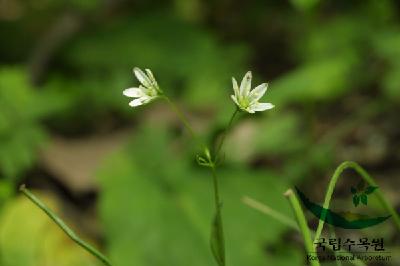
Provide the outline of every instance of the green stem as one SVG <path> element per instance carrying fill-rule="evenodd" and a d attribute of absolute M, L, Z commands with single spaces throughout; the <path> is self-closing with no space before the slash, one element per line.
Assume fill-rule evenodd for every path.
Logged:
<path fill-rule="evenodd" d="M 288 199 L 291 205 L 294 212 L 301 232 L 303 236 L 305 247 L 307 254 L 314 254 L 315 250 L 313 244 L 310 231 L 305 217 L 300 204 L 297 198 L 292 189 L 287 190 L 284 194 Z M 319 266 L 320 264 L 318 260 L 310 260 L 310 264 L 313 266 Z"/>
<path fill-rule="evenodd" d="M 211 167 L 213 179 L 214 195 L 215 209 L 215 216 L 213 222 L 212 232 L 211 237 L 211 249 L 216 260 L 219 266 L 225 266 L 225 246 L 223 224 L 221 207 L 222 203 L 220 199 L 219 190 L 218 180 L 216 172 L 216 167 L 213 163 Z"/>
<path fill-rule="evenodd" d="M 177 105 L 170 100 L 168 96 L 164 95 L 163 95 L 162 99 L 163 98 L 166 100 L 173 110 L 177 115 L 183 124 L 189 132 L 194 139 L 197 139 L 197 136 L 187 119 L 183 113 L 177 106 Z"/>
<path fill-rule="evenodd" d="M 221 201 L 220 202 L 219 188 L 218 179 L 216 173 L 216 167 L 214 166 L 212 167 L 211 167 L 213 179 L 214 195 L 215 205 L 216 211 L 220 211 Z"/>
<path fill-rule="evenodd" d="M 244 203 L 250 207 L 270 216 L 282 223 L 295 230 L 299 230 L 299 228 L 296 222 L 290 218 L 283 214 L 273 209 L 268 206 L 257 201 L 249 197 L 245 196 L 242 199 L 243 203 Z"/>
<path fill-rule="evenodd" d="M 296 221 L 286 216 L 278 211 L 271 208 L 271 207 L 264 204 L 249 197 L 246 197 L 242 199 L 244 203 L 253 208 L 265 214 L 269 215 L 273 218 L 285 224 L 299 232 L 301 232 L 301 231 L 296 222 Z M 358 266 L 366 266 L 366 264 L 362 261 L 356 258 L 355 260 L 350 261 L 353 265 Z M 353 254 L 349 252 L 343 252 L 341 253 L 345 256 L 352 256 Z M 333 251 L 333 247 L 329 246 L 326 247 L 332 251 Z M 311 235 L 315 234 L 311 230 Z M 277 217 L 283 217 L 283 219 L 279 218 Z M 278 215 L 276 215 L 272 214 L 274 213 Z M 294 224 L 295 226 L 292 225 Z"/>
<path fill-rule="evenodd" d="M 110 262 L 103 254 L 77 236 L 75 232 L 71 229 L 55 214 L 43 203 L 23 185 L 21 185 L 20 190 L 23 194 L 48 215 L 68 236 L 76 243 L 94 256 L 101 261 L 104 265 L 111 266 Z"/>
<path fill-rule="evenodd" d="M 230 129 L 233 123 L 235 117 L 239 111 L 239 107 L 238 109 L 237 107 L 231 116 L 231 117 L 229 121 L 228 125 L 225 130 L 224 130 L 220 140 L 219 144 L 216 149 L 215 154 L 215 159 L 217 158 L 226 138 L 227 133 Z"/>
<path fill-rule="evenodd" d="M 360 165 L 355 162 L 351 161 L 345 161 L 337 167 L 331 179 L 326 193 L 324 202 L 323 207 L 326 211 L 329 207 L 333 192 L 337 182 L 342 172 L 348 168 L 351 168 L 355 170 L 369 185 L 374 186 L 378 186 L 373 179 Z M 380 203 L 386 211 L 388 211 L 392 216 L 396 226 L 400 231 L 400 220 L 399 216 L 393 207 L 389 203 L 385 198 L 382 192 L 378 189 L 375 193 Z M 316 231 L 315 240 L 319 239 L 322 232 L 326 216 L 326 212 L 323 212 Z"/>
<path fill-rule="evenodd" d="M 334 229 L 332 225 L 329 225 L 330 237 L 331 238 L 336 239 L 336 234 Z M 336 265 L 338 266 L 342 266 L 342 262 L 339 260 L 334 260 L 336 261 Z M 337 251 L 334 251 L 335 256 L 336 255 L 339 255 Z"/>

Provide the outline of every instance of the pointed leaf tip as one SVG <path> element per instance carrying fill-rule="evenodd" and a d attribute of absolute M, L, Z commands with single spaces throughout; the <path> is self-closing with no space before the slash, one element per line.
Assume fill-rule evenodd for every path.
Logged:
<path fill-rule="evenodd" d="M 220 207 L 217 211 L 213 220 L 212 226 L 211 237 L 210 242 L 211 250 L 215 259 L 218 264 L 218 266 L 225 266 L 225 253 L 224 240 L 222 222 L 220 211 Z"/>

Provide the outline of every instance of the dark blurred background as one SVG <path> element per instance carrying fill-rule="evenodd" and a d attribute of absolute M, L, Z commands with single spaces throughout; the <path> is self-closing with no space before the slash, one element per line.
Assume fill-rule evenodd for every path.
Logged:
<path fill-rule="evenodd" d="M 196 131 L 210 143 L 216 140 L 235 108 L 229 96 L 232 92 L 231 76 L 241 79 L 246 70 L 253 70 L 254 84 L 268 81 L 270 86 L 264 100 L 277 106 L 266 113 L 240 117 L 230 133 L 225 146 L 226 160 L 220 172 L 228 266 L 256 265 L 306 265 L 301 236 L 282 224 L 244 205 L 240 199 L 246 194 L 292 217 L 291 209 L 282 194 L 289 186 L 300 185 L 316 202 L 321 202 L 329 179 L 336 166 L 344 160 L 355 160 L 371 173 L 390 202 L 399 209 L 400 167 L 400 46 L 399 1 L 391 0 L 294 0 L 222 1 L 178 0 L 163 1 L 91 0 L 0 0 L 0 266 L 58 266 L 100 265 L 92 258 L 67 238 L 47 217 L 17 192 L 19 184 L 25 183 L 81 235 L 109 255 L 116 265 L 187 266 L 215 265 L 208 244 L 213 199 L 211 178 L 208 171 L 196 165 L 190 137 L 164 102 L 157 101 L 147 106 L 134 109 L 128 106 L 129 99 L 122 95 L 122 90 L 139 84 L 132 74 L 133 66 L 152 69 L 161 87 L 187 114 Z M 385 237 L 385 246 L 394 254 L 399 253 L 399 234 L 389 221 L 376 227 L 355 232 L 337 232 L 346 236 Z M 360 180 L 354 172 L 348 170 L 335 191 L 333 207 L 353 209 L 349 187 Z M 368 211 L 382 213 L 382 209 L 372 198 Z M 400 265 L 400 258 L 394 258 L 391 263 L 369 265 Z M 315 227 L 317 221 L 310 216 L 310 226 Z"/>

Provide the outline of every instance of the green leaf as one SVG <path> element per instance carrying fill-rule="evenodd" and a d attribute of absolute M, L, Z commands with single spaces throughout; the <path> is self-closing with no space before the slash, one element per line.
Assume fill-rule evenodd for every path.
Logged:
<path fill-rule="evenodd" d="M 219 266 L 225 266 L 225 249 L 224 238 L 222 222 L 220 206 L 217 210 L 217 211 L 213 220 L 211 231 L 211 236 L 210 243 L 211 249 L 215 259 Z"/>
<path fill-rule="evenodd" d="M 104 225 L 110 258 L 117 266 L 145 265 L 160 266 L 193 266 L 216 265 L 210 246 L 211 223 L 210 214 L 214 214 L 212 187 L 212 177 L 209 170 L 192 162 L 194 154 L 184 150 L 171 148 L 177 136 L 168 134 L 166 128 L 153 124 L 135 128 L 134 140 L 123 149 L 107 159 L 99 170 L 100 182 L 102 189 L 99 205 Z M 284 178 L 269 171 L 250 170 L 240 167 L 227 164 L 217 172 L 224 201 L 223 217 L 224 221 L 224 235 L 226 251 L 226 262 L 229 266 L 262 265 L 267 261 L 274 265 L 285 266 L 300 265 L 302 258 L 302 251 L 287 247 L 272 254 L 264 251 L 265 245 L 276 245 L 287 228 L 280 223 L 259 214 L 241 203 L 241 197 L 246 194 L 266 203 L 271 203 L 288 216 L 292 214 L 289 205 L 281 193 L 289 184 Z M 243 228 L 252 228 L 244 231 Z"/>
<path fill-rule="evenodd" d="M 356 188 L 355 189 L 352 185 L 351 189 L 350 189 L 352 194 L 356 194 L 357 191 Z"/>
<path fill-rule="evenodd" d="M 358 195 L 354 195 L 353 198 L 353 203 L 356 208 L 358 206 L 360 201 L 360 197 Z"/>
<path fill-rule="evenodd" d="M 296 8 L 301 11 L 306 11 L 310 10 L 316 6 L 319 2 L 319 0 L 291 0 L 292 5 Z"/>
<path fill-rule="evenodd" d="M 375 186 L 368 186 L 365 190 L 365 194 L 369 195 L 367 194 L 371 194 L 379 187 Z"/>
<path fill-rule="evenodd" d="M 0 266 L 31 266 L 46 265 L 69 266 L 102 266 L 102 264 L 97 262 L 92 256 L 67 237 L 64 232 L 47 217 L 40 209 L 35 207 L 32 202 L 21 196 L 12 199 L 6 202 L 0 216 L 0 248 L 1 252 L 0 261 Z M 38 194 L 52 209 L 59 210 L 58 205 L 53 197 Z"/>
<path fill-rule="evenodd" d="M 361 193 L 361 202 L 365 205 L 369 204 L 368 203 L 368 199 L 367 195 L 363 193 L 362 195 Z"/>

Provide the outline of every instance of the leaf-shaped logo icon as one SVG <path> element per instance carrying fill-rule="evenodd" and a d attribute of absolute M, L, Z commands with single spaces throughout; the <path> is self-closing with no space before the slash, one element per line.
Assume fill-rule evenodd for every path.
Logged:
<path fill-rule="evenodd" d="M 360 201 L 363 205 L 367 205 L 368 203 L 368 195 L 372 194 L 378 187 L 376 186 L 368 185 L 364 190 L 365 184 L 363 180 L 362 180 L 357 184 L 357 188 L 353 186 L 351 186 L 350 190 L 353 195 L 352 201 L 353 199 L 353 204 L 356 208 L 360 203 Z"/>
<path fill-rule="evenodd" d="M 362 195 L 361 193 L 360 199 L 361 197 L 361 202 L 365 205 L 369 204 L 368 203 L 368 198 L 366 194 L 364 192 Z"/>
<path fill-rule="evenodd" d="M 378 187 L 376 186 L 368 186 L 365 190 L 365 194 L 369 194 L 368 195 L 373 193 Z"/>
<path fill-rule="evenodd" d="M 360 201 L 360 197 L 358 195 L 354 195 L 353 198 L 353 203 L 356 208 L 358 206 Z"/>

